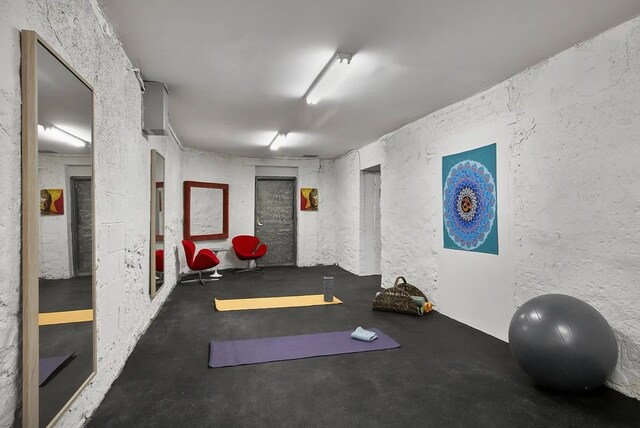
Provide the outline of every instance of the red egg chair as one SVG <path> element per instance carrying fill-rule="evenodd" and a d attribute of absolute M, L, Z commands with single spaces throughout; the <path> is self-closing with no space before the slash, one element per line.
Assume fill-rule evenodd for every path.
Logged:
<path fill-rule="evenodd" d="M 251 235 L 238 235 L 232 239 L 232 246 L 237 257 L 241 260 L 249 260 L 249 268 L 236 271 L 236 273 L 260 270 L 256 265 L 256 260 L 260 258 L 266 254 L 268 248 L 266 244 L 260 242 L 259 238 Z"/>
<path fill-rule="evenodd" d="M 213 251 L 205 248 L 201 249 L 196 253 L 196 246 L 191 240 L 182 240 L 182 244 L 185 252 L 185 256 L 187 264 L 190 270 L 198 272 L 198 279 L 182 280 L 181 283 L 198 282 L 205 286 L 205 282 L 213 281 L 215 279 L 203 279 L 202 272 L 208 269 L 212 269 L 219 264 L 219 260 Z"/>

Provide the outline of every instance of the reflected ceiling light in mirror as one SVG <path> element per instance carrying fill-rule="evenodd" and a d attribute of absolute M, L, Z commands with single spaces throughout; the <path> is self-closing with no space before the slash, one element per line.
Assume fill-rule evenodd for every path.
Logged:
<path fill-rule="evenodd" d="M 288 134 L 278 132 L 274 137 L 270 144 L 269 143 L 269 148 L 273 151 L 278 150 L 278 149 L 282 144 L 286 138 Z"/>
<path fill-rule="evenodd" d="M 90 143 L 76 136 L 53 125 L 38 125 L 38 132 L 40 137 L 45 136 L 52 139 L 77 147 L 85 147 Z"/>
<path fill-rule="evenodd" d="M 348 71 L 348 67 L 351 62 L 353 54 L 337 52 L 333 56 L 325 66 L 313 82 L 303 97 L 307 104 L 316 104 L 319 100 L 336 91 L 342 81 L 345 77 Z"/>

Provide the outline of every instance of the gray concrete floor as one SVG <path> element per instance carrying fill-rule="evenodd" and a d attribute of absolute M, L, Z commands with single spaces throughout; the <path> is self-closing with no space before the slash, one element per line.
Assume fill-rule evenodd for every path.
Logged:
<path fill-rule="evenodd" d="M 255 273 L 234 274 L 226 271 L 222 280 L 202 286 L 195 284 L 178 285 L 155 320 L 136 346 L 119 377 L 89 422 L 90 427 L 360 427 L 428 426 L 441 427 L 576 427 L 637 426 L 640 419 L 640 403 L 604 387 L 587 395 L 565 395 L 537 389 L 517 366 L 506 343 L 437 313 L 421 317 L 371 311 L 371 301 L 380 284 L 380 276 L 358 277 L 336 267 L 328 266 L 309 268 L 267 268 Z M 400 343 L 399 349 L 214 369 L 207 368 L 209 341 L 303 334 L 351 329 L 358 326 L 377 327 Z M 335 276 L 335 295 L 344 301 L 343 305 L 231 312 L 215 312 L 213 298 L 234 298 L 322 293 L 322 277 L 328 274 Z"/>

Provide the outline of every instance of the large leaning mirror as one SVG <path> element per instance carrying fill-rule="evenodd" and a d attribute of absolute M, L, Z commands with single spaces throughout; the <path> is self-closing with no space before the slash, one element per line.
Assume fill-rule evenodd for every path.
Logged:
<path fill-rule="evenodd" d="M 155 150 L 151 150 L 151 209 L 150 213 L 151 225 L 150 274 L 150 292 L 152 299 L 156 295 L 164 283 L 164 267 L 165 253 L 164 248 L 165 200 L 164 196 L 165 188 L 164 184 L 165 170 L 165 165 L 164 158 Z"/>
<path fill-rule="evenodd" d="M 227 184 L 191 181 L 184 181 L 184 238 L 193 241 L 228 239 L 228 201 L 229 185 Z"/>
<path fill-rule="evenodd" d="M 95 249 L 93 139 L 93 89 L 69 65 L 32 31 L 23 31 L 21 35 L 22 55 L 22 200 L 23 374 L 23 427 L 44 427 L 53 425 L 96 373 L 95 284 Z"/>

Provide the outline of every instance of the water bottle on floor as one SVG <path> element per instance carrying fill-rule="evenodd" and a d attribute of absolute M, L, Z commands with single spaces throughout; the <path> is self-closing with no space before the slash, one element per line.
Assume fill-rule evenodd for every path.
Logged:
<path fill-rule="evenodd" d="M 332 302 L 333 300 L 334 288 L 334 278 L 331 276 L 325 276 L 323 280 L 324 290 L 324 302 Z"/>

